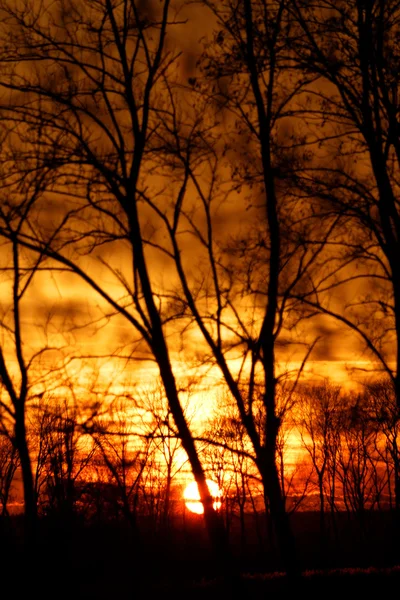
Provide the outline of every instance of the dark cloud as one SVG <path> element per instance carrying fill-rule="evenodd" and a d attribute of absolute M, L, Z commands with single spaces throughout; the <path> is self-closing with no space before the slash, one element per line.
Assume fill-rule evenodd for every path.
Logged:
<path fill-rule="evenodd" d="M 314 319 L 313 328 L 314 335 L 319 338 L 314 348 L 312 355 L 312 360 L 321 361 L 332 361 L 339 360 L 343 355 L 343 332 L 338 329 L 337 324 L 324 322 L 322 317 Z"/>

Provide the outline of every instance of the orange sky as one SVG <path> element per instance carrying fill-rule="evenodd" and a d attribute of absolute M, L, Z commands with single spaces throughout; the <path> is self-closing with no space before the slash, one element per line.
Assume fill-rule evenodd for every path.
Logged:
<path fill-rule="evenodd" d="M 137 336 L 121 316 L 108 317 L 110 310 L 106 303 L 86 284 L 73 275 L 55 272 L 44 272 L 36 277 L 23 302 L 23 323 L 27 357 L 45 344 L 62 348 L 64 354 L 106 356 L 99 363 L 100 377 L 107 386 L 111 377 L 117 390 L 126 380 L 138 382 L 142 385 L 155 382 L 157 370 L 153 362 L 137 361 L 134 357 L 146 358 L 148 354 L 143 344 L 136 348 Z M 347 387 L 352 387 L 365 377 L 365 369 L 369 367 L 369 359 L 355 335 L 330 319 L 320 317 L 312 321 L 306 321 L 293 336 L 299 341 L 311 343 L 316 336 L 321 336 L 305 369 L 305 376 L 316 382 L 326 377 Z M 206 350 L 199 332 L 195 327 L 190 327 L 181 338 L 178 326 L 172 325 L 167 328 L 168 340 L 175 371 L 178 377 L 197 376 L 201 379 L 196 396 L 201 399 L 203 413 L 207 411 L 207 404 L 221 386 L 221 377 L 218 369 L 202 366 L 198 354 Z M 203 9 L 195 5 L 185 8 L 182 18 L 188 17 L 188 22 L 177 27 L 172 33 L 170 43 L 182 50 L 180 65 L 184 78 L 194 74 L 196 58 L 201 47 L 198 40 L 209 31 L 212 18 L 206 17 Z M 124 291 L 117 279 L 104 265 L 101 260 L 118 270 L 129 280 L 131 268 L 130 257 L 119 243 L 95 250 L 91 257 L 80 258 L 80 262 L 115 299 L 122 299 Z M 259 217 L 257 210 L 246 210 L 247 189 L 240 194 L 235 192 L 228 196 L 226 203 L 215 214 L 215 232 L 220 242 L 245 228 Z M 170 291 L 177 282 L 175 269 L 170 260 L 154 249 L 147 249 L 147 257 L 155 289 Z M 181 241 L 185 266 L 194 278 L 198 274 L 200 258 L 204 260 L 204 252 L 191 236 L 182 234 Z M 285 345 L 277 348 L 280 372 L 297 369 L 305 353 L 304 345 L 298 344 L 293 346 Z M 331 297 L 331 306 L 340 310 L 352 296 L 357 297 L 360 290 L 353 284 L 334 292 Z M 7 319 L 11 318 L 9 303 L 11 286 L 9 274 L 3 272 L 0 285 L 2 307 L 7 313 Z M 165 234 L 155 226 L 155 231 L 151 232 L 154 222 L 147 209 L 142 221 L 157 241 L 165 242 Z M 165 181 L 159 176 L 148 176 L 147 181 L 150 190 L 157 192 Z M 126 356 L 132 354 L 132 359 L 126 364 L 112 357 L 116 354 Z M 60 361 L 61 354 L 51 354 L 48 364 L 53 360 Z M 12 347 L 8 344 L 9 359 L 15 364 Z M 239 369 L 239 360 L 232 359 L 233 370 Z M 172 185 L 161 199 L 167 203 Z M 57 219 L 58 209 L 53 206 L 52 218 Z M 196 203 L 192 190 L 188 205 Z M 200 214 L 197 223 L 201 228 L 203 222 Z M 3 331 L 3 341 L 7 342 L 7 334 Z"/>

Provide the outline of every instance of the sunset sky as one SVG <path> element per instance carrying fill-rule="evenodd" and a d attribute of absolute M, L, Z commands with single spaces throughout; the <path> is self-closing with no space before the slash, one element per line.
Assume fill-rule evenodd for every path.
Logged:
<path fill-rule="evenodd" d="M 68 591 L 67 597 L 180 597 L 182 581 L 199 583 L 198 590 L 218 590 L 218 598 L 282 595 L 277 580 L 299 595 L 321 597 L 330 587 L 323 570 L 315 588 L 305 569 L 399 564 L 400 497 L 400 0 L 91 0 L 0 0 L 0 529 L 5 557 L 3 587 L 22 597 L 20 582 L 41 581 L 53 596 Z M 266 587 L 255 584 L 258 570 Z M 280 573 L 275 582 L 264 574 Z"/>
<path fill-rule="evenodd" d="M 99 371 L 98 382 L 108 386 L 111 378 L 115 390 L 123 390 L 126 383 L 140 387 L 156 382 L 158 369 L 146 345 L 122 316 L 117 314 L 89 285 L 76 275 L 52 268 L 36 274 L 22 301 L 22 319 L 26 357 L 48 345 L 61 349 L 43 354 L 40 368 L 57 368 L 63 360 L 83 356 L 86 363 L 91 361 Z M 203 112 L 203 124 L 215 122 L 211 137 L 218 144 L 228 143 L 228 150 L 216 165 L 216 183 L 211 206 L 213 242 L 219 249 L 229 248 L 228 262 L 233 271 L 246 269 L 250 254 L 240 253 L 241 240 L 250 235 L 260 235 L 264 226 L 258 186 L 239 185 L 231 178 L 232 168 L 260 168 L 255 140 L 239 131 L 229 110 L 212 108 L 198 94 L 177 90 L 177 99 L 181 98 L 180 114 L 189 124 L 197 109 Z M 288 327 L 284 327 L 276 345 L 277 371 L 296 373 L 310 344 L 318 339 L 304 370 L 304 379 L 317 383 L 327 377 L 346 388 L 354 388 L 367 377 L 374 366 L 359 337 L 344 325 L 325 315 L 319 315 L 295 325 L 289 315 Z M 208 408 L 223 391 L 224 385 L 220 370 L 208 360 L 209 351 L 199 330 L 188 315 L 182 322 L 172 320 L 165 328 L 174 371 L 178 379 L 197 378 L 197 390 L 192 396 L 201 406 L 197 414 L 207 415 Z M 71 209 L 80 209 L 84 219 L 69 217 L 72 235 L 98 226 L 104 236 L 118 234 L 115 223 L 84 208 L 85 199 L 74 179 L 72 167 L 38 199 L 32 219 L 37 219 L 36 229 L 44 240 Z M 180 84 L 202 77 L 198 61 L 203 50 L 212 39 L 218 26 L 215 16 L 201 6 L 189 5 L 176 12 L 179 24 L 169 28 L 166 49 L 180 54 L 172 71 L 172 80 Z M 115 240 L 95 247 L 87 254 L 86 239 L 82 239 L 62 252 L 73 259 L 122 307 L 129 302 L 122 281 L 132 286 L 131 250 L 125 240 Z M 179 242 L 183 264 L 192 289 L 203 294 L 199 304 L 207 315 L 212 315 L 216 300 L 204 289 L 212 283 L 206 250 L 194 233 L 206 231 L 198 190 L 189 181 L 184 200 L 184 211 L 191 218 L 180 225 Z M 154 291 L 166 297 L 157 300 L 165 313 L 176 310 L 174 295 L 180 292 L 175 264 L 165 252 L 171 250 L 165 226 L 150 205 L 142 201 L 140 205 L 143 236 L 150 241 L 146 248 L 146 258 Z M 182 175 L 150 160 L 143 170 L 142 188 L 156 199 L 157 208 L 171 219 Z M 370 282 L 361 278 L 331 289 L 321 296 L 332 311 L 343 313 L 346 305 L 360 302 L 369 291 Z M 336 127 L 310 120 L 306 126 L 299 117 L 282 118 L 274 134 L 284 142 L 293 132 L 308 129 L 308 140 L 322 138 Z M 263 309 L 259 297 L 240 293 L 234 300 L 235 309 L 256 335 Z M 1 282 L 3 319 L 5 323 L 13 316 L 10 308 L 12 281 L 7 271 L 3 271 Z M 199 184 L 206 195 L 210 192 L 211 162 L 195 162 Z M 108 146 L 103 135 L 97 132 L 94 118 L 86 116 L 90 143 Z M 313 146 L 315 163 L 328 160 L 333 147 L 328 143 Z M 242 351 L 239 347 L 229 352 L 229 363 L 234 373 L 242 367 Z M 3 327 L 2 332 L 5 353 L 12 369 L 16 364 L 12 344 L 7 342 L 9 333 Z M 358 156 L 357 172 L 361 179 L 369 177 L 369 162 Z M 322 278 L 326 264 L 335 259 L 336 245 L 324 255 L 320 265 Z M 225 308 L 225 322 L 237 332 L 238 322 L 231 309 Z M 75 360 L 67 367 L 74 379 L 82 377 L 80 360 Z M 296 199 L 284 211 L 300 215 L 303 208 Z M 344 276 L 352 278 L 359 267 L 351 264 Z M 116 219 L 122 216 L 111 200 L 108 206 Z M 341 271 L 327 280 L 327 286 L 343 275 Z M 11 255 L 6 250 L 1 256 L 5 266 Z M 235 335 L 225 328 L 226 341 L 234 339 Z M 95 195 L 102 185 L 92 182 Z M 94 87 L 84 77 L 80 84 Z M 33 255 L 25 254 L 28 263 L 34 259 Z M 45 268 L 56 266 L 47 261 Z M 145 10 L 152 11 L 150 2 Z M 121 129 L 125 126 L 121 115 Z"/>

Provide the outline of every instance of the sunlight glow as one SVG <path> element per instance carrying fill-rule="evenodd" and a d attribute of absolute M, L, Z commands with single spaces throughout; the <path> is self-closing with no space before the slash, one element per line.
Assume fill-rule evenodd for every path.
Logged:
<path fill-rule="evenodd" d="M 183 496 L 187 510 L 196 514 L 204 514 L 204 507 L 200 500 L 200 495 L 196 481 L 193 481 L 188 484 L 184 491 Z M 222 493 L 217 483 L 207 478 L 206 482 L 211 495 L 214 500 L 213 505 L 214 510 L 219 511 L 222 505 L 221 499 Z"/>

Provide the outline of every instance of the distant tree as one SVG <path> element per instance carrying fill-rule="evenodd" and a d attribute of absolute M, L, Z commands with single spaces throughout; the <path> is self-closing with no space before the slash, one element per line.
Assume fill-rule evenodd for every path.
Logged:
<path fill-rule="evenodd" d="M 36 465 L 35 476 L 35 488 L 39 506 L 42 512 L 52 515 L 69 522 L 78 511 L 77 505 L 82 491 L 79 485 L 88 474 L 84 472 L 89 470 L 94 453 L 94 447 L 89 438 L 82 432 L 76 407 L 68 405 L 68 401 L 50 397 L 44 402 L 43 400 L 31 408 L 31 438 Z"/>
<path fill-rule="evenodd" d="M 347 510 L 358 518 L 362 532 L 365 527 L 365 514 L 367 509 L 373 507 L 380 492 L 376 487 L 375 468 L 375 445 L 376 433 L 371 425 L 366 396 L 359 394 L 349 394 L 342 398 L 342 408 L 338 425 L 340 433 L 340 443 L 338 455 L 338 464 L 337 475 L 340 482 L 343 495 L 343 501 Z"/>
<path fill-rule="evenodd" d="M 340 442 L 340 432 L 339 428 L 341 407 L 341 388 L 325 381 L 323 385 L 302 388 L 297 409 L 297 422 L 303 446 L 309 456 L 315 473 L 320 505 L 320 527 L 321 541 L 325 543 L 326 530 L 325 503 L 327 498 L 332 515 L 334 515 L 336 498 L 337 465 Z"/>
<path fill-rule="evenodd" d="M 180 472 L 185 468 L 187 461 L 182 455 L 182 446 L 179 434 L 176 430 L 168 402 L 164 394 L 164 390 L 161 382 L 156 386 L 142 391 L 136 398 L 144 413 L 142 427 L 143 435 L 151 445 L 151 454 L 145 470 L 142 482 L 142 494 L 150 499 L 152 504 L 156 498 L 158 498 L 156 514 L 158 523 L 165 531 L 169 528 L 171 512 L 172 489 L 174 481 Z M 191 427 L 192 416 L 188 408 L 190 401 L 190 383 L 181 386 L 186 388 L 187 399 L 184 404 L 185 416 Z"/>
<path fill-rule="evenodd" d="M 297 410 L 298 402 L 298 392 L 294 395 L 286 395 L 284 392 L 278 402 L 278 411 L 281 424 L 277 441 L 277 465 L 280 478 L 282 492 L 285 500 L 287 511 L 292 513 L 299 509 L 308 494 L 311 481 L 311 473 L 307 464 L 299 454 L 296 448 L 297 442 L 297 432 L 295 415 Z"/>
<path fill-rule="evenodd" d="M 9 438 L 9 437 L 3 434 L 4 435 L 0 435 L 0 501 L 1 511 L 0 516 L 8 516 L 8 503 L 10 499 L 10 493 L 16 471 L 19 467 L 19 458 L 17 450 L 15 446 Z"/>
<path fill-rule="evenodd" d="M 257 478 L 257 472 L 252 455 L 249 451 L 249 444 L 244 426 L 231 403 L 224 401 L 217 411 L 216 417 L 207 421 L 201 440 L 206 444 L 202 452 L 205 457 L 205 463 L 208 467 L 209 476 L 217 483 L 221 492 L 227 530 L 231 531 L 232 519 L 235 517 L 239 519 L 241 551 L 244 555 L 246 546 L 246 511 L 250 505 L 248 489 L 253 479 Z"/>
<path fill-rule="evenodd" d="M 140 485 L 146 465 L 150 456 L 151 441 L 139 436 L 137 431 L 129 416 L 129 407 L 124 403 L 119 403 L 114 408 L 113 412 L 109 411 L 106 420 L 100 421 L 93 426 L 92 436 L 100 459 L 99 464 L 103 466 L 103 472 L 107 473 L 106 481 L 110 482 L 116 487 L 116 504 L 117 514 L 120 512 L 129 524 L 135 537 L 140 539 L 137 517 Z"/>
<path fill-rule="evenodd" d="M 394 388 L 391 380 L 379 380 L 368 385 L 367 391 L 370 414 L 372 424 L 376 429 L 379 436 L 377 440 L 376 450 L 380 459 L 386 467 L 387 478 L 386 478 L 390 507 L 398 513 L 400 510 L 400 455 L 399 451 L 400 435 L 400 417 Z"/>

